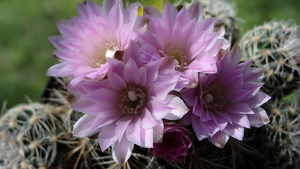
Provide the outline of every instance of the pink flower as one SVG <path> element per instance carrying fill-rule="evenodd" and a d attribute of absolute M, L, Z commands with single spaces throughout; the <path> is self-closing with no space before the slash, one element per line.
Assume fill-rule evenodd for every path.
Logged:
<path fill-rule="evenodd" d="M 83 81 L 75 86 L 69 85 L 68 90 L 78 98 L 73 106 L 73 108 L 86 114 L 77 121 L 74 127 L 73 134 L 78 137 L 88 137 L 97 134 L 100 147 L 103 151 L 112 145 L 113 157 L 117 163 L 124 164 L 130 156 L 133 148 L 135 144 L 142 147 L 153 148 L 153 143 L 160 142 L 162 138 L 164 128 L 162 119 L 176 120 L 181 118 L 188 110 L 183 101 L 178 97 L 169 93 L 174 89 L 179 77 L 177 74 L 172 73 L 175 65 L 171 62 L 169 58 L 163 58 L 151 63 L 144 65 L 140 62 L 134 60 L 140 56 L 140 52 L 137 44 L 132 43 L 126 51 L 122 61 L 110 58 L 108 61 L 108 70 L 107 79 L 99 81 Z"/>
<path fill-rule="evenodd" d="M 170 163 L 174 161 L 179 162 L 184 162 L 189 149 L 192 145 L 192 140 L 191 135 L 188 129 L 184 126 L 178 123 L 173 122 L 169 121 L 165 121 L 164 132 L 162 142 L 154 144 L 154 148 L 149 149 L 149 154 L 154 157 L 158 158 L 159 161 L 163 160 L 163 162 Z"/>
<path fill-rule="evenodd" d="M 144 7 L 145 15 L 149 20 L 149 29 L 142 32 L 139 39 L 142 45 L 141 50 L 143 53 L 141 60 L 147 63 L 149 63 L 162 57 L 172 57 L 177 63 L 175 68 L 181 75 L 175 90 L 179 91 L 184 87 L 192 87 L 197 85 L 196 78 L 198 72 L 209 73 L 214 73 L 217 71 L 216 66 L 216 62 L 214 58 L 220 49 L 227 49 L 230 45 L 230 43 L 222 37 L 224 33 L 218 33 L 214 31 L 214 25 L 215 19 L 211 18 L 202 20 L 202 10 L 199 2 L 195 2 L 186 9 L 185 7 L 179 11 L 167 1 L 162 14 L 155 8 L 150 6 Z"/>
<path fill-rule="evenodd" d="M 250 126 L 259 127 L 269 122 L 269 119 L 265 111 L 260 106 L 271 98 L 264 93 L 260 92 L 259 90 L 263 84 L 261 82 L 263 75 L 263 69 L 255 68 L 251 68 L 251 61 L 239 63 L 241 56 L 241 51 L 239 47 L 235 47 L 231 52 L 224 51 L 225 53 L 217 63 L 218 72 L 215 74 L 199 74 L 199 85 L 197 88 L 189 89 L 184 89 L 181 94 L 187 105 L 191 106 L 192 110 L 181 121 L 186 124 L 192 123 L 193 129 L 199 141 L 206 138 L 215 145 L 221 148 L 226 144 L 230 136 L 239 140 L 243 140 L 244 128 L 250 128 Z"/>
<path fill-rule="evenodd" d="M 86 0 L 86 3 L 78 4 L 79 17 L 74 17 L 70 20 L 65 20 L 58 23 L 58 28 L 62 36 L 53 36 L 49 38 L 52 43 L 57 49 L 54 53 L 55 56 L 60 63 L 53 66 L 48 70 L 47 74 L 51 76 L 66 77 L 72 78 L 70 84 L 75 85 L 85 78 L 99 80 L 103 79 L 107 72 L 107 58 L 112 57 L 115 51 L 119 50 L 123 50 L 128 47 L 130 40 L 134 39 L 138 36 L 135 32 L 137 22 L 137 12 L 138 4 L 134 3 L 124 9 L 122 7 L 120 0 L 104 0 L 103 7 L 100 6 L 94 2 Z"/>

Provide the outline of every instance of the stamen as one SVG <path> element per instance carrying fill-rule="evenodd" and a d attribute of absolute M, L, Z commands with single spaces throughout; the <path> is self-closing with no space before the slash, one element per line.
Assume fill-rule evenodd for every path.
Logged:
<path fill-rule="evenodd" d="M 118 48 L 116 43 L 114 42 L 109 42 L 111 43 L 106 43 L 106 47 L 107 51 L 106 50 L 105 57 L 108 58 L 113 58 L 115 53 Z"/>
<path fill-rule="evenodd" d="M 137 100 L 137 96 L 135 92 L 136 91 L 128 91 L 128 97 L 130 100 L 131 101 L 136 101 Z"/>
<path fill-rule="evenodd" d="M 95 56 L 90 59 L 91 61 L 91 67 L 96 68 L 103 67 L 101 66 L 107 62 L 107 58 L 113 58 L 115 53 L 118 48 L 117 44 L 114 42 L 108 42 L 110 43 L 106 43 L 104 49 L 102 46 L 101 49 L 96 52 Z"/>
<path fill-rule="evenodd" d="M 208 104 L 209 102 L 210 104 L 213 100 L 213 96 L 209 93 L 208 93 L 203 97 L 203 101 Z"/>
<path fill-rule="evenodd" d="M 171 46 L 173 45 L 169 46 L 166 50 L 166 54 L 171 57 L 173 57 L 176 61 L 177 59 L 178 64 L 176 68 L 176 70 L 180 71 L 183 70 L 184 67 L 187 66 L 187 60 L 185 54 L 184 56 L 184 52 L 181 46 Z"/>
<path fill-rule="evenodd" d="M 139 86 L 133 85 L 128 85 L 128 88 L 123 91 L 120 96 L 120 101 L 118 105 L 118 106 L 123 114 L 135 114 L 139 113 L 141 109 L 143 109 L 147 101 L 147 94 L 143 88 Z"/>
<path fill-rule="evenodd" d="M 202 100 L 206 105 L 209 110 L 219 110 L 223 109 L 223 108 L 226 103 L 226 101 L 224 97 L 225 93 L 222 91 L 218 85 L 212 84 L 204 90 L 204 92 L 202 96 Z"/>

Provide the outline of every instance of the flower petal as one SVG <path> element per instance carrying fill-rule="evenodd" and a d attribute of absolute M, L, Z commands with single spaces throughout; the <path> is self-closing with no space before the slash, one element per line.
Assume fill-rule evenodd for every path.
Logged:
<path fill-rule="evenodd" d="M 227 134 L 239 140 L 242 140 L 244 135 L 244 127 L 239 126 L 235 124 L 231 125 L 232 124 L 228 124 L 226 128 L 223 131 Z"/>
<path fill-rule="evenodd" d="M 155 98 L 151 98 L 153 99 L 149 101 L 146 106 L 147 108 L 151 113 L 154 118 L 158 121 L 166 117 L 167 113 L 168 115 L 171 110 L 172 112 L 172 108 L 169 107 L 163 103 L 162 102 L 161 100 Z"/>
<path fill-rule="evenodd" d="M 250 122 L 250 125 L 254 127 L 260 127 L 264 125 L 265 125 L 270 122 L 269 118 L 265 110 L 259 107 L 252 110 L 256 113 L 254 114 L 248 115 L 248 118 Z"/>
<path fill-rule="evenodd" d="M 226 104 L 226 106 L 224 108 L 225 111 L 229 113 L 236 114 L 253 114 L 253 111 L 252 110 L 247 103 L 239 102 L 235 103 L 230 103 Z"/>
<path fill-rule="evenodd" d="M 267 101 L 271 99 L 272 98 L 268 95 L 264 93 L 259 91 L 256 95 L 251 98 L 252 99 L 247 100 L 247 102 L 252 108 L 256 108 L 267 102 Z"/>
<path fill-rule="evenodd" d="M 96 90 L 87 94 L 86 93 L 86 98 L 98 105 L 99 105 L 99 110 L 101 110 L 101 108 L 112 107 L 110 106 L 116 104 L 119 99 L 118 95 L 116 93 L 109 89 L 105 88 L 100 88 Z"/>
<path fill-rule="evenodd" d="M 83 116 L 74 124 L 73 129 L 73 135 L 77 137 L 83 138 L 85 137 L 89 137 L 95 134 L 100 131 L 101 128 L 91 128 L 91 126 L 95 123 L 96 119 L 95 116 L 89 115 L 87 115 L 87 114 Z"/>
<path fill-rule="evenodd" d="M 151 129 L 145 129 L 141 128 L 141 145 L 142 147 L 151 148 L 153 147 L 153 138 L 154 140 L 153 133 L 154 135 L 153 131 L 152 127 Z"/>
<path fill-rule="evenodd" d="M 197 116 L 193 116 L 192 121 L 192 126 L 197 138 L 198 138 L 199 142 L 200 141 L 208 137 L 209 137 L 208 133 L 206 132 L 201 123 L 199 118 Z"/>
<path fill-rule="evenodd" d="M 203 15 L 201 11 L 202 11 L 202 8 L 200 2 L 196 1 L 197 2 L 193 2 L 188 8 L 189 9 L 187 9 L 191 17 L 192 18 L 196 18 L 197 21 L 200 17 L 202 19 L 203 16 L 201 15 Z"/>
<path fill-rule="evenodd" d="M 183 89 L 180 93 L 186 104 L 190 105 L 188 106 L 193 106 L 195 100 L 197 96 L 197 89 L 195 88 L 186 88 L 188 89 Z"/>
<path fill-rule="evenodd" d="M 115 143 L 118 139 L 118 136 L 115 130 L 116 125 L 115 124 L 115 123 L 108 125 L 102 128 L 102 129 L 98 136 L 98 141 L 102 151 L 104 151 L 110 146 Z"/>
<path fill-rule="evenodd" d="M 137 145 L 142 146 L 141 139 L 141 127 L 140 118 L 137 116 L 133 117 L 133 118 L 126 131 L 126 136 L 128 140 Z"/>
<path fill-rule="evenodd" d="M 153 141 L 154 143 L 158 143 L 162 141 L 164 129 L 164 125 L 162 120 L 160 121 L 158 121 L 158 125 L 156 125 L 153 129 Z"/>
<path fill-rule="evenodd" d="M 112 156 L 114 160 L 118 163 L 122 165 L 130 158 L 134 145 L 133 143 L 128 140 L 124 135 L 121 140 L 114 143 L 112 147 Z"/>
<path fill-rule="evenodd" d="M 141 124 L 141 128 L 142 127 L 145 129 L 153 128 L 155 126 L 159 124 L 157 122 L 147 108 L 143 108 L 145 109 L 140 113 Z"/>
<path fill-rule="evenodd" d="M 123 78 L 117 74 L 113 72 L 108 72 L 108 76 L 109 76 L 108 80 L 111 87 L 115 89 L 123 89 L 127 87 L 127 86 Z"/>
<path fill-rule="evenodd" d="M 214 135 L 212 137 L 208 137 L 208 139 L 211 143 L 220 148 L 223 148 L 228 141 L 229 140 L 229 136 L 225 133 L 220 131 L 221 132 L 218 132 Z"/>
<path fill-rule="evenodd" d="M 235 103 L 241 101 L 249 92 L 249 90 L 233 90 L 235 91 L 231 91 L 226 94 L 226 100 L 231 101 L 229 102 Z"/>
<path fill-rule="evenodd" d="M 169 94 L 166 99 L 169 103 L 168 102 L 167 106 L 173 109 L 165 116 L 165 119 L 172 120 L 177 120 L 183 117 L 189 110 L 185 104 L 184 103 L 182 99 L 181 99 L 177 96 L 170 94 Z"/>

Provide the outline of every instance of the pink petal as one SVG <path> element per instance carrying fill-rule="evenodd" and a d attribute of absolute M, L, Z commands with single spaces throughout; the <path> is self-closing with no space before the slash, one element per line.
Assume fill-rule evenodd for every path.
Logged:
<path fill-rule="evenodd" d="M 226 133 L 222 132 L 217 132 L 216 134 L 211 137 L 208 137 L 208 139 L 211 143 L 220 148 L 223 148 L 228 141 L 229 140 L 229 136 Z"/>
<path fill-rule="evenodd" d="M 224 82 L 228 83 L 229 82 L 236 81 L 240 83 L 238 84 L 240 85 L 236 85 L 235 90 L 239 88 L 242 84 L 243 80 L 243 76 L 242 74 L 243 70 L 242 68 L 238 68 L 234 69 L 232 67 L 226 66 L 222 66 L 223 65 L 218 64 L 218 72 L 217 76 L 220 78 L 216 79 L 216 83 L 223 84 Z M 240 80 L 242 82 L 239 82 Z M 220 65 L 221 67 L 220 69 Z M 228 91 L 230 91 L 229 89 Z"/>
<path fill-rule="evenodd" d="M 95 121 L 96 120 L 95 116 L 89 115 L 87 115 L 87 114 L 83 116 L 74 124 L 73 129 L 73 135 L 77 137 L 83 138 L 85 137 L 89 137 L 99 132 L 101 128 L 96 128 L 92 129 L 91 127 Z"/>
<path fill-rule="evenodd" d="M 104 151 L 110 146 L 113 144 L 119 139 L 117 134 L 115 130 L 116 125 L 115 124 L 115 123 L 108 125 L 102 128 L 102 129 L 98 136 L 98 141 L 102 151 Z"/>
<path fill-rule="evenodd" d="M 197 96 L 197 95 L 196 91 L 197 92 L 196 88 L 186 88 L 188 89 L 183 89 L 180 93 L 186 104 L 190 105 L 188 106 L 193 106 L 195 100 Z"/>
<path fill-rule="evenodd" d="M 125 68 L 125 63 L 119 60 L 112 58 L 108 58 L 108 72 L 112 72 L 116 73 L 120 76 L 123 76 L 124 66 Z"/>
<path fill-rule="evenodd" d="M 232 124 L 228 124 L 228 126 L 223 130 L 226 134 L 239 140 L 242 140 L 244 135 L 244 127 L 239 126 L 235 124 L 231 125 Z"/>
<path fill-rule="evenodd" d="M 140 114 L 141 123 L 141 127 L 143 127 L 145 129 L 153 128 L 154 126 L 158 125 L 157 121 L 154 119 L 152 115 L 146 107 Z"/>
<path fill-rule="evenodd" d="M 107 14 L 111 9 L 112 7 L 113 9 L 113 7 L 117 2 L 119 4 L 120 3 L 119 0 L 104 0 L 103 3 L 103 7 L 106 11 Z"/>
<path fill-rule="evenodd" d="M 57 25 L 59 30 L 61 34 L 62 35 L 66 37 L 78 38 L 79 36 L 78 32 L 77 34 L 77 28 L 76 30 L 72 22 L 73 21 L 68 20 L 64 20 L 57 23 Z"/>
<path fill-rule="evenodd" d="M 207 18 L 209 19 L 205 19 L 200 22 L 198 22 L 197 29 L 199 32 L 202 31 L 208 31 L 206 32 L 211 31 L 212 31 L 214 27 L 215 19 L 216 18 Z"/>
<path fill-rule="evenodd" d="M 227 65 L 229 67 L 234 67 L 238 65 L 240 61 L 242 54 L 242 52 L 239 46 L 236 45 L 229 53 L 227 53 L 225 54 L 230 56 L 228 57 L 229 56 L 224 56 L 221 60 L 221 62 L 220 60 L 221 65 Z"/>
<path fill-rule="evenodd" d="M 122 10 L 120 4 L 119 0 L 118 2 L 117 0 L 116 2 L 110 10 L 108 16 L 107 20 L 110 22 L 110 25 L 113 30 L 116 30 L 119 26 L 123 24 L 123 17 Z"/>
<path fill-rule="evenodd" d="M 191 111 L 189 111 L 178 121 L 185 126 L 191 125 L 192 121 L 193 115 Z"/>
<path fill-rule="evenodd" d="M 187 9 L 191 17 L 192 18 L 196 18 L 197 21 L 200 17 L 201 20 L 203 16 L 202 16 L 203 14 L 202 13 L 203 9 L 202 11 L 202 7 L 200 3 L 201 2 L 195 1 L 197 2 L 193 2 L 188 8 L 189 9 Z"/>
<path fill-rule="evenodd" d="M 202 122 L 201 123 L 201 124 L 203 128 L 210 137 L 211 137 L 219 131 L 219 129 L 215 122 L 212 120 L 208 120 L 210 121 Z"/>
<path fill-rule="evenodd" d="M 153 82 L 149 89 L 149 92 L 148 92 L 150 96 L 154 96 L 162 100 L 164 100 L 166 98 L 169 93 L 169 92 L 173 90 L 176 84 L 176 83 L 163 82 L 159 82 L 155 81 L 156 82 Z"/>
<path fill-rule="evenodd" d="M 141 127 L 140 118 L 137 116 L 133 117 L 133 118 L 126 131 L 126 135 L 127 139 L 137 145 L 142 146 L 141 137 Z"/>
<path fill-rule="evenodd" d="M 59 63 L 50 67 L 47 72 L 46 74 L 49 76 L 61 77 L 69 75 L 73 73 L 74 71 L 74 67 L 70 65 L 66 62 L 61 62 L 63 63 Z"/>
<path fill-rule="evenodd" d="M 89 16 L 89 18 L 102 16 L 106 16 L 105 13 L 105 11 L 95 2 L 89 0 L 87 1 L 86 2 L 86 6 Z"/>
<path fill-rule="evenodd" d="M 198 116 L 193 116 L 192 121 L 192 126 L 197 138 L 198 138 L 199 142 L 200 141 L 210 136 L 208 134 L 205 130 L 202 125 L 200 121 L 200 118 L 196 117 Z"/>
<path fill-rule="evenodd" d="M 182 99 L 181 99 L 177 96 L 169 94 L 166 99 L 169 103 L 168 102 L 167 106 L 173 109 L 165 116 L 165 119 L 172 120 L 177 120 L 183 117 L 189 110 L 185 104 L 184 103 Z"/>
<path fill-rule="evenodd" d="M 269 100 L 272 98 L 268 95 L 264 93 L 259 91 L 255 96 L 248 100 L 247 101 L 247 102 L 251 108 L 257 108 L 268 101 Z"/>
<path fill-rule="evenodd" d="M 127 86 L 123 78 L 117 74 L 113 72 L 108 72 L 108 78 L 109 76 L 108 80 L 111 87 L 118 90 L 126 88 Z"/>
<path fill-rule="evenodd" d="M 250 122 L 250 125 L 254 127 L 260 127 L 264 125 L 265 125 L 270 122 L 269 118 L 265 110 L 259 107 L 260 108 L 256 108 L 252 110 L 256 113 L 254 114 L 248 115 L 248 118 Z"/>
<path fill-rule="evenodd" d="M 153 147 L 153 142 L 154 136 L 153 137 L 154 132 L 153 134 L 153 129 L 145 129 L 141 128 L 141 145 L 142 147 L 151 148 Z"/>
<path fill-rule="evenodd" d="M 161 15 L 161 14 L 158 9 L 152 6 L 145 6 L 144 9 L 144 13 L 146 17 L 159 17 L 160 19 Z"/>
<path fill-rule="evenodd" d="M 137 10 L 139 6 L 139 3 L 132 3 L 126 7 L 126 11 L 130 12 L 129 13 L 129 16 L 127 17 L 132 18 L 136 18 L 137 14 L 138 14 L 138 10 Z"/>
<path fill-rule="evenodd" d="M 87 19 L 88 19 L 88 12 L 85 4 L 81 3 L 78 3 L 77 6 L 78 12 L 80 17 Z"/>
<path fill-rule="evenodd" d="M 232 91 L 231 91 L 227 93 L 225 97 L 227 98 L 225 99 L 232 103 L 235 103 L 240 101 L 250 92 L 247 90 L 238 90 L 240 89 Z"/>
<path fill-rule="evenodd" d="M 130 158 L 134 145 L 134 144 L 129 141 L 124 135 L 121 140 L 114 143 L 112 147 L 112 156 L 114 160 L 118 163 L 122 165 Z"/>
<path fill-rule="evenodd" d="M 60 42 L 64 40 L 62 37 L 63 36 L 52 36 L 47 38 L 49 39 L 49 40 L 57 50 L 63 50 L 67 49 L 65 46 L 60 43 Z"/>
<path fill-rule="evenodd" d="M 160 65 L 162 60 L 156 60 L 158 61 L 151 62 L 146 65 L 145 66 L 146 71 L 147 75 L 146 74 L 147 78 L 146 83 L 147 85 L 152 84 L 155 80 L 156 82 L 156 80 L 158 76 L 159 65 Z"/>
<path fill-rule="evenodd" d="M 54 55 L 58 58 L 57 60 L 61 62 L 63 62 L 63 60 L 68 61 L 70 65 L 76 66 L 78 66 L 73 69 L 75 69 L 79 66 L 88 66 L 89 68 L 89 64 L 88 57 L 85 56 L 87 55 L 84 55 L 76 51 L 80 49 L 74 49 L 70 50 L 68 49 L 66 50 L 61 50 L 63 51 L 58 50 L 53 52 Z M 71 48 L 70 45 L 71 44 L 65 44 L 66 47 Z"/>
<path fill-rule="evenodd" d="M 135 62 L 136 61 L 134 61 L 130 59 L 130 61 L 126 63 L 125 68 L 124 66 L 124 71 L 123 76 L 127 84 L 128 83 L 139 84 L 141 76 L 140 75 L 140 71 L 137 66 Z M 134 76 L 133 74 L 134 72 Z"/>
<path fill-rule="evenodd" d="M 116 93 L 111 90 L 104 88 L 100 88 L 95 91 L 91 92 L 87 94 L 86 93 L 86 98 L 98 105 L 99 105 L 101 111 L 101 108 L 113 107 L 111 108 L 115 109 L 114 105 L 116 105 L 119 99 L 119 97 Z"/>
<path fill-rule="evenodd" d="M 167 1 L 163 10 L 162 18 L 164 21 L 168 21 L 169 24 L 167 25 L 170 25 L 172 28 L 173 24 L 174 26 L 176 15 L 177 17 L 178 11 L 171 3 L 168 2 Z"/>
<path fill-rule="evenodd" d="M 233 114 L 235 115 L 231 115 L 231 119 L 233 123 L 237 124 L 243 127 L 250 128 L 250 123 L 247 115 L 241 114 Z"/>
<path fill-rule="evenodd" d="M 202 58 L 199 59 L 197 58 L 190 63 L 186 68 L 189 68 L 195 70 L 195 71 L 210 74 L 212 74 L 217 72 L 216 62 L 213 58 L 211 54 L 207 52 L 206 51 Z"/>
<path fill-rule="evenodd" d="M 184 26 L 185 24 L 186 26 L 187 22 L 191 20 L 191 17 L 187 11 L 186 8 L 182 8 L 178 13 L 178 15 L 176 17 L 176 21 L 175 25 L 180 23 L 180 25 Z M 174 28 L 173 26 L 173 30 L 174 32 Z M 177 36 L 179 35 L 178 33 Z"/>
<path fill-rule="evenodd" d="M 169 114 L 169 112 L 173 109 L 167 106 L 159 100 L 155 98 L 154 98 L 148 102 L 146 106 L 149 111 L 150 111 L 152 115 L 156 120 L 157 121 L 158 121 L 166 117 L 167 114 Z"/>
<path fill-rule="evenodd" d="M 81 73 L 83 74 L 79 75 L 78 75 L 73 78 L 70 82 L 70 85 L 75 86 L 79 83 L 84 79 L 86 74 Z"/>
<path fill-rule="evenodd" d="M 212 115 L 214 121 L 218 127 L 218 128 L 221 132 L 227 125 L 228 124 L 228 120 L 221 116 L 216 113 Z"/>
<path fill-rule="evenodd" d="M 229 113 L 236 114 L 253 114 L 253 111 L 252 110 L 247 103 L 239 102 L 235 103 L 227 103 L 224 108 L 225 111 Z"/>
<path fill-rule="evenodd" d="M 120 112 L 116 112 L 113 110 L 114 111 L 109 110 L 108 111 L 104 111 L 99 113 L 98 114 L 95 118 L 95 123 L 90 127 L 93 129 L 100 128 L 107 125 L 112 123 L 116 121 L 121 117 L 121 113 Z"/>
<path fill-rule="evenodd" d="M 118 138 L 124 137 L 123 136 L 124 134 L 127 129 L 133 118 L 133 116 L 131 115 L 127 115 L 122 117 L 116 122 L 116 126 L 115 131 L 117 132 Z"/>
<path fill-rule="evenodd" d="M 265 72 L 263 68 L 254 68 L 256 69 L 252 69 L 248 76 L 245 78 L 245 81 L 249 81 L 256 82 L 261 81 L 263 79 L 264 73 Z"/>
<path fill-rule="evenodd" d="M 100 107 L 88 99 L 83 96 L 79 98 L 78 97 L 78 101 L 77 99 L 76 101 L 72 106 L 73 109 L 78 111 L 81 112 L 85 112 L 83 113 L 88 114 L 92 115 L 97 116 L 100 111 L 99 108 Z"/>
<path fill-rule="evenodd" d="M 158 125 L 156 125 L 153 129 L 153 142 L 156 143 L 160 143 L 162 141 L 164 129 L 164 125 L 162 120 L 160 121 L 158 121 Z"/>
<path fill-rule="evenodd" d="M 242 100 L 248 100 L 254 96 L 256 95 L 256 94 L 260 89 L 263 85 L 263 83 L 251 82 L 246 82 L 248 83 L 244 83 L 241 89 L 246 90 L 250 91 L 249 92 L 246 97 Z"/>

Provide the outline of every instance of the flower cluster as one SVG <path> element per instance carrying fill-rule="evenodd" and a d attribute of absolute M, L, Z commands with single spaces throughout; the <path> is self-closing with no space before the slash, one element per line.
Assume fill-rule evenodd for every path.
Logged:
<path fill-rule="evenodd" d="M 251 61 L 240 63 L 241 55 L 240 48 L 236 47 L 229 51 L 230 42 L 223 37 L 225 33 L 223 29 L 215 29 L 215 18 L 203 19 L 201 6 L 199 2 L 195 2 L 179 10 L 171 4 L 167 2 L 162 12 L 151 6 L 144 7 L 144 16 L 137 16 L 138 3 L 134 3 L 124 8 L 120 0 L 104 0 L 103 7 L 88 0 L 84 3 L 78 5 L 79 16 L 66 21 L 59 22 L 58 26 L 61 36 L 50 37 L 50 41 L 58 49 L 53 53 L 59 62 L 48 70 L 48 76 L 66 77 L 66 88 L 71 94 L 70 101 L 72 108 L 85 114 L 74 125 L 73 134 L 77 137 L 97 137 L 102 152 L 112 146 L 112 156 L 117 163 L 123 164 L 129 159 L 135 145 L 149 149 L 149 154 L 168 163 L 175 161 L 183 162 L 193 146 L 194 138 L 200 141 L 206 138 L 221 149 L 231 136 L 242 141 L 245 128 L 252 126 L 259 127 L 269 122 L 267 114 L 260 106 L 271 97 L 259 91 L 262 85 L 263 70 L 258 68 L 251 68 Z"/>

